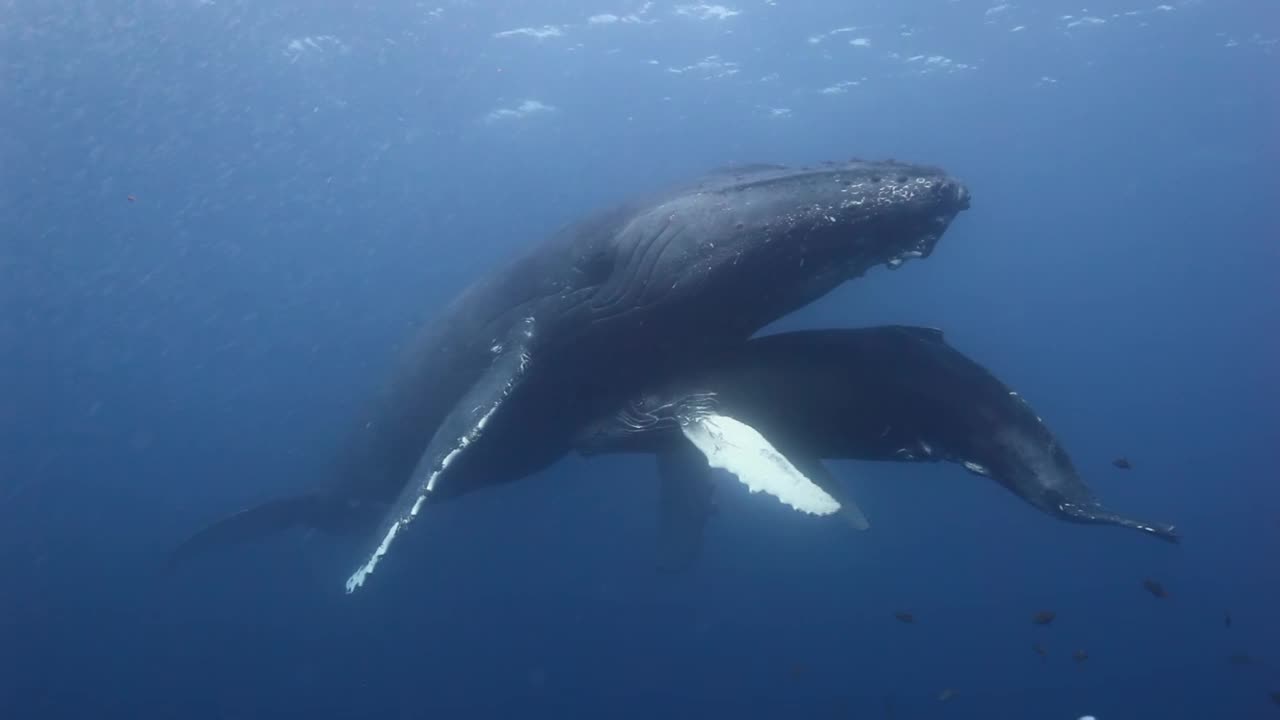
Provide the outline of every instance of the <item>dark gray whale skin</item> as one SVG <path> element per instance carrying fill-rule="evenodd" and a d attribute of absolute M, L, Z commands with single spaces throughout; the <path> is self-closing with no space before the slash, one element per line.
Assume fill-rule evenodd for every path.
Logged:
<path fill-rule="evenodd" d="M 524 477 L 568 454 L 582 426 L 613 411 L 647 385 L 742 343 L 759 329 L 878 265 L 894 267 L 911 258 L 929 256 L 954 217 L 969 206 L 969 190 L 941 169 L 904 163 L 851 161 L 800 168 L 760 165 L 727 169 L 644 198 L 633 199 L 569 225 L 461 293 L 416 339 L 355 429 L 334 466 L 335 476 L 312 491 L 268 501 L 216 521 L 181 544 L 170 559 L 170 568 L 197 550 L 228 541 L 256 538 L 293 525 L 349 533 L 386 536 L 408 522 L 426 495 L 432 503 Z"/>
<path fill-rule="evenodd" d="M 1127 527 L 1173 543 L 1180 539 L 1173 526 L 1133 520 L 1106 509 L 1083 481 L 1065 449 L 1027 403 L 982 366 L 948 344 L 938 329 L 910 326 L 802 331 L 762 336 L 633 398 L 622 410 L 586 428 L 577 445 L 582 454 L 651 453 L 662 457 L 687 443 L 678 428 L 678 418 L 712 409 L 753 426 L 784 452 L 802 458 L 910 462 L 953 462 L 999 483 L 1036 508 L 1062 520 Z"/>

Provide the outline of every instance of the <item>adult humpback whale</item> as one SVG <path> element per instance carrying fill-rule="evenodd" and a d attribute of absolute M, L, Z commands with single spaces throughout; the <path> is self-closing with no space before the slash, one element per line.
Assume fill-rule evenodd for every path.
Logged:
<path fill-rule="evenodd" d="M 568 452 L 582 426 L 613 411 L 647 385 L 742 343 L 760 328 L 877 265 L 897 266 L 907 259 L 928 256 L 955 216 L 970 205 L 968 189 L 940 169 L 901 163 L 854 161 L 803 168 L 752 166 L 714 173 L 697 181 L 603 211 L 562 229 L 510 264 L 465 290 L 418 339 L 353 435 L 331 484 L 320 490 L 268 502 L 220 520 L 183 543 L 174 558 L 208 544 L 264 534 L 294 524 L 339 531 L 372 532 L 373 551 L 347 582 L 348 593 L 359 587 L 426 502 L 450 498 L 537 472 Z M 830 498 L 797 485 L 790 501 L 814 512 L 830 512 Z"/>
<path fill-rule="evenodd" d="M 585 428 L 577 445 L 583 455 L 633 452 L 657 454 L 660 478 L 660 554 L 663 564 L 682 567 L 694 558 L 711 505 L 710 467 L 693 429 L 706 422 L 723 425 L 726 417 L 754 429 L 808 478 L 850 507 L 821 462 L 826 459 L 933 462 L 946 460 L 993 479 L 1038 509 L 1066 521 L 1126 526 L 1171 542 L 1179 539 L 1173 527 L 1134 520 L 1106 509 L 1082 480 L 1066 451 L 1027 403 L 983 367 L 946 343 L 939 330 L 907 326 L 801 331 L 759 337 L 636 396 L 619 411 Z"/>

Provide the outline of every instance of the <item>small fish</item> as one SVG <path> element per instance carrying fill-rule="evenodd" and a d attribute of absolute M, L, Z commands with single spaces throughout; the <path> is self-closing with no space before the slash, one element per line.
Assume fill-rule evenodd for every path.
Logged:
<path fill-rule="evenodd" d="M 1228 659 L 1229 664 L 1236 666 L 1244 666 L 1256 664 L 1257 660 L 1248 653 L 1241 652 L 1239 653 L 1235 653 L 1229 656 Z"/>
<path fill-rule="evenodd" d="M 1053 611 L 1045 610 L 1036 613 L 1031 619 L 1034 624 L 1047 626 L 1053 622 L 1056 617 L 1056 613 Z"/>
<path fill-rule="evenodd" d="M 1271 699 L 1275 704 L 1280 705 L 1280 691 L 1274 691 L 1269 694 Z"/>
<path fill-rule="evenodd" d="M 1047 658 L 1047 651 L 1045 647 L 1039 642 L 1035 642 L 1032 647 L 1033 651 L 1043 659 Z"/>
<path fill-rule="evenodd" d="M 908 612 L 901 612 L 901 611 L 894 614 L 896 619 L 904 623 L 911 624 L 915 622 L 914 615 Z"/>
<path fill-rule="evenodd" d="M 1154 596 L 1158 598 L 1164 598 L 1168 596 L 1167 592 L 1164 588 L 1161 583 L 1152 579 L 1148 578 L 1143 580 L 1142 585 L 1144 588 Z"/>
<path fill-rule="evenodd" d="M 1232 615 L 1227 611 L 1224 615 L 1224 626 L 1229 629 L 1232 625 Z"/>
<path fill-rule="evenodd" d="M 949 701 L 954 697 L 956 693 L 953 689 L 948 688 L 943 690 L 938 696 L 938 702 L 945 702 Z"/>
<path fill-rule="evenodd" d="M 1089 656 L 1087 652 L 1083 650 L 1075 650 L 1072 655 L 1073 660 L 1078 663 L 1082 663 L 1087 660 Z"/>
<path fill-rule="evenodd" d="M 1112 461 L 1113 466 L 1119 469 L 1126 470 L 1132 469 L 1132 463 L 1125 457 L 1118 457 Z"/>
<path fill-rule="evenodd" d="M 136 202 L 137 198 L 134 194 L 128 194 L 126 197 L 127 201 L 131 203 Z"/>

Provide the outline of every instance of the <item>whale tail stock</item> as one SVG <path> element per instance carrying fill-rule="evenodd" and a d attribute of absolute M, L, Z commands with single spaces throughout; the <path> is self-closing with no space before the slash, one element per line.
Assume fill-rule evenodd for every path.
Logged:
<path fill-rule="evenodd" d="M 385 505 L 357 500 L 322 492 L 310 492 L 276 498 L 246 508 L 218 519 L 189 536 L 170 552 L 163 572 L 171 573 L 197 555 L 214 548 L 243 542 L 259 540 L 295 527 L 319 530 L 334 535 L 346 535 L 368 529 L 375 524 L 385 510 Z"/>

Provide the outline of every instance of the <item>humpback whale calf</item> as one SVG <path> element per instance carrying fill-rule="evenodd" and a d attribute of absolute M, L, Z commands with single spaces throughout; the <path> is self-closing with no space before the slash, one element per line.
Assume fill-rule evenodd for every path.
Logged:
<path fill-rule="evenodd" d="M 895 268 L 907 259 L 927 257 L 957 214 L 969 206 L 969 190 L 941 169 L 904 163 L 852 161 L 802 168 L 756 165 L 714 172 L 690 183 L 615 206 L 567 226 L 460 294 L 417 338 L 345 447 L 332 479 L 317 490 L 273 500 L 226 517 L 192 536 L 171 557 L 171 564 L 203 546 L 263 535 L 293 525 L 367 535 L 372 549 L 346 583 L 348 593 L 361 586 L 396 539 L 426 505 L 534 474 L 573 450 L 573 441 L 585 425 L 614 411 L 649 384 L 739 345 L 761 328 L 878 265 Z M 839 506 L 830 496 L 793 474 L 794 482 L 765 484 L 769 493 L 807 513 L 828 514 Z"/>
<path fill-rule="evenodd" d="M 1062 520 L 1127 527 L 1173 542 L 1179 538 L 1173 526 L 1137 521 L 1106 509 L 1081 478 L 1066 451 L 1029 405 L 986 369 L 948 344 L 937 329 L 905 326 L 789 332 L 753 338 L 731 352 L 665 380 L 628 401 L 622 409 L 584 428 L 576 445 L 579 454 L 646 453 L 657 455 L 660 483 L 660 564 L 670 567 L 686 566 L 696 556 L 703 526 L 711 509 L 711 469 L 695 428 L 701 424 L 733 422 L 753 428 L 796 467 L 846 507 L 853 507 L 822 465 L 822 459 L 957 463 L 972 472 L 992 479 L 1038 509 Z"/>

